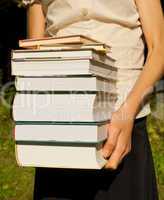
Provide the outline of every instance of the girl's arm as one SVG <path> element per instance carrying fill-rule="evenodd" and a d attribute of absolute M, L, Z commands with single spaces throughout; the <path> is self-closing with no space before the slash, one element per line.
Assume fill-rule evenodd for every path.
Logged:
<path fill-rule="evenodd" d="M 27 37 L 30 38 L 40 38 L 44 37 L 45 27 L 45 18 L 43 12 L 41 3 L 35 3 L 33 4 L 29 6 L 28 5 L 27 12 Z"/>
<path fill-rule="evenodd" d="M 107 142 L 105 144 L 102 152 L 104 156 L 108 158 L 106 168 L 116 169 L 119 164 L 125 155 L 129 153 L 131 149 L 131 135 L 134 123 L 134 120 L 140 108 L 140 106 L 144 97 L 160 78 L 164 73 L 164 58 L 163 54 L 164 48 L 164 18 L 161 5 L 160 0 L 135 0 L 140 15 L 140 19 L 142 27 L 148 48 L 148 55 L 143 69 L 140 75 L 133 88 L 127 97 L 126 101 L 122 104 L 120 108 L 112 115 L 111 123 L 109 125 L 109 134 Z"/>
<path fill-rule="evenodd" d="M 134 116 L 137 114 L 140 105 L 144 96 L 146 96 L 150 89 L 155 85 L 156 81 L 160 79 L 164 73 L 164 18 L 161 5 L 160 0 L 135 0 L 140 14 L 140 18 L 142 25 L 142 27 L 145 37 L 148 48 L 148 55 L 143 69 L 136 83 L 127 98 L 126 104 L 132 105 L 132 112 Z"/>

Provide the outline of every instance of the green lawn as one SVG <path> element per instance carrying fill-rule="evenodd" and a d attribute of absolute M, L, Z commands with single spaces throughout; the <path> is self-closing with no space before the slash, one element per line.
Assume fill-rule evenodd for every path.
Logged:
<path fill-rule="evenodd" d="M 11 111 L 0 103 L 0 188 L 0 200 L 32 200 L 33 182 L 34 169 L 30 168 L 22 168 L 18 167 L 15 160 L 14 149 L 14 143 L 12 137 L 12 132 L 13 124 L 11 120 Z M 158 183 L 159 188 L 160 200 L 164 200 L 164 121 L 159 120 L 152 116 L 150 116 L 147 121 L 147 125 L 150 136 L 150 141 L 151 141 L 154 158 Z M 12 99 L 14 92 L 11 88 L 6 95 L 6 99 L 7 98 L 9 102 Z M 152 104 L 154 105 L 154 101 Z"/>

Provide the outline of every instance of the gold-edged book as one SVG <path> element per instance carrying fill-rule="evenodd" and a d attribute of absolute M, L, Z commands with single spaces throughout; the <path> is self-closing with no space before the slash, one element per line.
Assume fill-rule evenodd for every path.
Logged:
<path fill-rule="evenodd" d="M 103 43 L 94 43 L 90 44 L 66 44 L 62 45 L 64 44 L 52 45 L 42 45 L 38 46 L 38 49 L 41 50 L 67 50 L 82 49 L 93 49 L 100 52 L 105 53 L 107 53 L 111 51 L 111 50 L 110 46 L 107 45 Z"/>
<path fill-rule="evenodd" d="M 52 37 L 48 37 L 37 39 L 30 39 L 20 40 L 19 42 L 19 46 L 23 48 L 34 47 L 36 48 L 40 46 L 44 46 L 62 44 L 85 44 L 100 43 L 100 42 L 96 40 L 86 36 L 82 35 L 69 35 L 67 36 L 59 36 L 61 37 L 56 36 Z"/>

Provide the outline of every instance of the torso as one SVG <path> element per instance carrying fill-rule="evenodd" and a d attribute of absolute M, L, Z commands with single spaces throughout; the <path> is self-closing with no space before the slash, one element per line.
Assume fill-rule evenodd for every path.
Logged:
<path fill-rule="evenodd" d="M 134 0 L 66 0 L 41 0 L 46 18 L 47 23 L 46 34 L 52 36 L 61 36 L 77 34 L 82 34 L 93 38 L 101 42 L 104 42 L 112 47 L 112 52 L 108 55 L 116 59 L 116 65 L 114 66 L 118 68 L 117 86 L 118 98 L 118 100 L 115 105 L 116 111 L 121 104 L 126 98 L 127 95 L 132 88 L 140 73 L 143 67 L 145 58 L 144 57 L 144 52 L 145 44 L 143 38 L 143 32 L 142 30 L 138 11 L 136 6 Z M 150 113 L 150 107 L 149 103 L 141 105 L 143 106 L 137 117 L 138 118 L 146 115 Z"/>

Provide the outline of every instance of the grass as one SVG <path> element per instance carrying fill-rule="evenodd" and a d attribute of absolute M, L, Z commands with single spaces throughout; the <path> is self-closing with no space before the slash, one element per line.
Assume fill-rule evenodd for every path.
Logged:
<path fill-rule="evenodd" d="M 33 178 L 34 170 L 31 168 L 21 168 L 17 166 L 15 159 L 14 145 L 15 145 L 12 137 L 13 123 L 11 119 L 11 116 L 10 109 L 5 106 L 3 106 L 1 101 L 0 106 L 0 188 L 0 200 L 31 200 L 32 198 L 33 182 Z M 13 88 L 6 93 L 6 98 L 11 101 L 13 96 L 9 94 L 14 94 Z"/>
<path fill-rule="evenodd" d="M 11 113 L 10 109 L 2 105 L 2 102 L 0 102 L 0 200 L 32 200 L 33 185 L 34 169 L 32 168 L 22 168 L 18 167 L 15 160 L 14 143 L 12 136 L 13 123 L 11 119 Z M 157 178 L 160 198 L 160 200 L 164 200 L 164 121 L 158 119 L 152 115 L 147 118 L 147 126 L 150 137 L 150 141 L 152 146 L 153 153 L 155 164 Z M 11 88 L 6 92 L 5 97 L 10 104 L 11 104 L 13 97 L 15 89 Z M 156 105 L 154 101 L 152 101 L 152 110 L 155 104 Z M 158 109 L 162 111 L 163 113 L 162 109 Z"/>
<path fill-rule="evenodd" d="M 150 115 L 147 119 L 147 127 L 151 144 L 153 155 L 155 166 L 157 178 L 159 194 L 160 200 L 164 200 L 164 102 L 163 102 L 156 107 L 157 104 L 154 102 L 154 98 L 151 103 L 152 110 L 154 110 L 155 115 Z M 159 120 L 157 117 L 156 117 L 155 116 L 160 116 Z M 158 109 L 158 113 L 156 115 L 156 112 Z M 163 97 L 164 99 L 164 94 Z"/>

